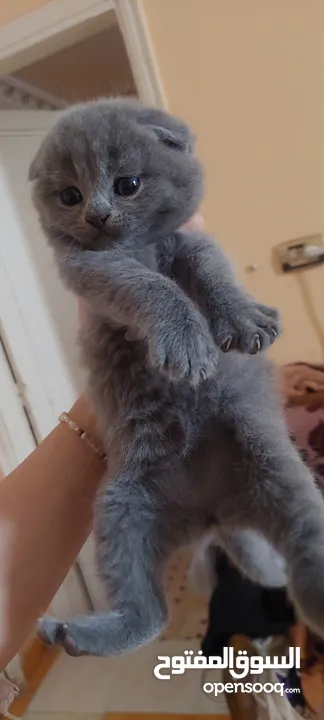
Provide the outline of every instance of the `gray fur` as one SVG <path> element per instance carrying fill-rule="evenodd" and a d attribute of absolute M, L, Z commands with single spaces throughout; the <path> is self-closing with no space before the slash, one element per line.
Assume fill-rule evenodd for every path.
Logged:
<path fill-rule="evenodd" d="M 278 583 L 271 561 L 267 570 L 264 543 L 256 553 L 258 533 L 284 557 L 287 566 L 288 588 L 297 609 L 312 629 L 324 636 L 324 504 L 311 476 L 290 441 L 277 398 L 272 367 L 262 354 L 250 355 L 272 344 L 280 328 L 276 311 L 257 303 L 236 283 L 226 257 L 205 233 L 178 231 L 196 209 L 202 196 L 202 171 L 193 153 L 193 137 L 186 126 L 166 113 L 123 100 L 104 100 L 75 107 L 66 111 L 42 144 L 29 174 L 35 182 L 34 198 L 44 230 L 54 250 L 64 282 L 88 303 L 88 321 L 82 331 L 83 354 L 89 370 L 89 384 L 109 461 L 108 473 L 97 499 L 95 524 L 99 571 L 111 600 L 111 612 L 78 617 L 65 624 L 44 618 L 39 633 L 49 643 L 59 642 L 72 654 L 110 655 L 133 649 L 157 636 L 168 620 L 163 590 L 163 571 L 166 558 L 177 547 L 199 537 L 215 523 L 234 558 L 252 576 Z M 117 196 L 113 188 L 116 177 L 133 175 L 143 178 L 139 192 L 130 198 Z M 84 196 L 80 206 L 63 207 L 58 193 L 70 185 L 77 186 Z M 253 553 L 249 543 L 244 554 L 245 531 L 256 532 Z"/>
<path fill-rule="evenodd" d="M 247 575 L 250 579 L 264 587 L 284 587 L 287 582 L 287 575 L 285 562 L 283 558 L 265 538 L 261 533 L 249 530 L 228 531 L 224 527 L 211 530 L 195 547 L 189 571 L 190 584 L 196 592 L 209 597 L 218 581 L 216 570 L 216 558 L 221 547 L 240 569 L 242 573 Z"/>

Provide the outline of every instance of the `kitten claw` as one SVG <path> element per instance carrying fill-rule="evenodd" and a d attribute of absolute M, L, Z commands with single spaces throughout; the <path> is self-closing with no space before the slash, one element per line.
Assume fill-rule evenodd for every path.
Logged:
<path fill-rule="evenodd" d="M 230 352 L 228 351 L 232 349 L 233 342 L 233 338 L 231 337 L 229 338 L 223 342 L 220 349 L 225 353 Z"/>
<path fill-rule="evenodd" d="M 261 342 L 260 336 L 258 335 L 256 335 L 253 342 L 252 347 L 250 351 L 250 354 L 253 355 L 257 354 L 260 350 L 262 345 Z"/>
<path fill-rule="evenodd" d="M 251 302 L 238 311 L 235 317 L 229 317 L 216 320 L 213 334 L 216 340 L 218 347 L 225 353 L 235 350 L 244 353 L 255 355 L 271 346 L 276 339 L 280 331 L 280 325 L 279 316 L 276 310 L 253 302 Z"/>

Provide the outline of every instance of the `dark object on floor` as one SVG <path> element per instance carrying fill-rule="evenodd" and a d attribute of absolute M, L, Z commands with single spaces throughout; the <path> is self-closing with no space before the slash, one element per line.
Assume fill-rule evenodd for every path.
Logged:
<path fill-rule="evenodd" d="M 263 588 L 246 578 L 230 563 L 225 554 L 220 552 L 217 556 L 216 563 L 216 568 L 218 583 L 211 598 L 209 606 L 209 620 L 206 634 L 202 644 L 203 655 L 223 655 L 223 648 L 228 647 L 231 636 L 235 634 L 241 634 L 251 639 L 264 638 L 271 636 L 287 635 L 290 627 L 295 621 L 295 616 L 293 608 L 288 599 L 285 589 L 269 589 Z"/>

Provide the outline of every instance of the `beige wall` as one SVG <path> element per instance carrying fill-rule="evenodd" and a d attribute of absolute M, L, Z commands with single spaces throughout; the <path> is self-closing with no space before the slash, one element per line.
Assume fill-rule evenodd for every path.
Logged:
<path fill-rule="evenodd" d="M 324 297 L 324 267 L 301 275 L 310 296 L 305 304 L 298 277 L 275 276 L 270 261 L 272 249 L 278 243 L 304 234 L 324 231 L 324 6 L 323 0 L 232 0 L 142 0 L 170 109 L 190 122 L 199 137 L 198 150 L 207 172 L 207 192 L 204 208 L 208 226 L 234 259 L 246 285 L 263 301 L 278 304 L 283 314 L 285 335 L 275 346 L 275 357 L 282 361 L 299 359 L 321 361 L 324 353 L 320 340 L 320 327 L 315 332 L 316 318 L 312 317 L 312 303 L 320 321 Z M 1 1 L 0 19 L 8 19 L 8 13 L 24 12 L 43 3 L 39 0 L 12 0 L 8 4 Z M 260 267 L 255 274 L 246 274 L 245 267 L 256 262 Z"/>
<path fill-rule="evenodd" d="M 275 347 L 275 357 L 281 360 L 323 360 L 323 350 L 309 320 L 296 277 L 275 276 L 270 263 L 271 250 L 276 244 L 308 233 L 324 231 L 324 3 L 320 0 L 227 0 L 142 0 L 170 109 L 191 123 L 199 137 L 198 150 L 207 172 L 207 192 L 204 208 L 208 226 L 234 259 L 246 285 L 261 300 L 278 305 L 283 313 L 285 334 Z M 324 266 L 303 275 L 324 327 Z M 260 269 L 253 274 L 246 274 L 245 267 L 256 262 Z"/>
<path fill-rule="evenodd" d="M 29 11 L 34 10 L 46 4 L 49 0 L 0 0 L 0 25 L 10 22 L 16 19 L 24 14 Z"/>

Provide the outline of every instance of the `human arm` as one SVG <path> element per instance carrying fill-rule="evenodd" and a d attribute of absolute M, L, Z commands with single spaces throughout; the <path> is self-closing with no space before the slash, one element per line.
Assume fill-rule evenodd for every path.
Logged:
<path fill-rule="evenodd" d="M 106 465 L 93 450 L 65 425 L 61 424 L 48 436 L 26 460 L 0 482 L 0 671 L 17 652 L 30 633 L 36 620 L 47 608 L 74 561 L 91 530 L 94 499 Z M 84 398 L 79 398 L 68 415 L 98 443 L 94 419 Z"/>
<path fill-rule="evenodd" d="M 237 282 L 227 257 L 212 238 L 197 228 L 193 231 L 178 231 L 174 262 L 172 270 L 173 276 L 182 288 L 194 301 L 208 320 L 213 337 L 217 345 L 225 352 L 235 349 L 252 354 L 266 348 L 273 343 L 279 332 L 279 317 L 277 311 L 267 306 L 256 303 Z"/>

